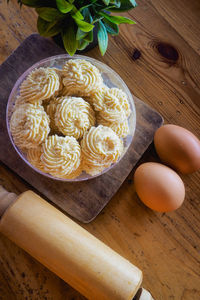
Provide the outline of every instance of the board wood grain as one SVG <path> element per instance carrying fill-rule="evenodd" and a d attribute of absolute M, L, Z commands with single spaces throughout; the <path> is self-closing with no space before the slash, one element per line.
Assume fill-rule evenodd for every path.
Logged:
<path fill-rule="evenodd" d="M 94 219 L 114 195 L 117 191 L 134 166 L 153 140 L 154 133 L 161 125 L 163 121 L 162 117 L 156 112 L 137 98 L 134 98 L 136 107 L 136 115 L 137 123 L 135 135 L 132 143 L 127 152 L 118 165 L 106 173 L 98 177 L 86 181 L 70 183 L 53 180 L 37 173 L 22 161 L 12 146 L 7 133 L 5 118 L 6 105 L 9 94 L 14 84 L 20 75 L 29 67 L 39 60 L 53 55 L 62 53 L 62 50 L 49 40 L 41 37 L 37 34 L 33 34 L 24 41 L 21 45 L 0 67 L 0 73 L 1 81 L 0 85 L 1 109 L 1 126 L 3 130 L 0 135 L 0 142 L 2 145 L 0 152 L 0 159 L 8 166 L 34 187 L 41 193 L 66 212 L 72 216 L 83 222 L 89 222 Z M 9 157 L 7 154 L 7 149 L 9 149 Z"/>

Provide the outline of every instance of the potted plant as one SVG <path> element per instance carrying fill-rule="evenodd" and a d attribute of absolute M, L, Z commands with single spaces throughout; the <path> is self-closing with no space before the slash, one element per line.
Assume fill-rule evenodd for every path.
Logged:
<path fill-rule="evenodd" d="M 18 0 L 19 3 L 27 6 L 34 7 L 38 15 L 37 26 L 39 34 L 45 37 L 55 37 L 58 41 L 59 35 L 62 40 L 64 47 L 68 54 L 73 55 L 78 50 L 84 50 L 93 43 L 94 39 L 98 40 L 98 43 L 101 54 L 104 55 L 108 45 L 108 34 L 115 35 L 119 34 L 119 25 L 123 23 L 134 24 L 135 22 L 128 18 L 121 16 L 111 15 L 111 12 L 122 12 L 127 11 L 137 6 L 135 0 L 67 0 Z"/>

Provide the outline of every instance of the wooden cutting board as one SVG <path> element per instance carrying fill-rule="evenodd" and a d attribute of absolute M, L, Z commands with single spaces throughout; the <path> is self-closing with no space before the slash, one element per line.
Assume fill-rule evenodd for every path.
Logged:
<path fill-rule="evenodd" d="M 39 191 L 41 193 L 63 210 L 75 218 L 85 223 L 89 222 L 95 218 L 114 195 L 120 187 L 137 162 L 153 140 L 154 132 L 162 125 L 163 121 L 162 117 L 155 111 L 140 100 L 134 97 L 136 107 L 137 121 L 136 132 L 132 144 L 120 163 L 107 173 L 93 179 L 87 181 L 71 183 L 56 181 L 45 177 L 34 171 L 27 165 L 23 162 L 14 149 L 9 139 L 7 132 L 5 118 L 7 101 L 10 93 L 16 81 L 25 70 L 38 61 L 47 57 L 63 53 L 65 52 L 50 40 L 41 37 L 37 34 L 33 34 L 26 39 L 8 58 L 0 67 L 0 157 L 1 161 Z"/>

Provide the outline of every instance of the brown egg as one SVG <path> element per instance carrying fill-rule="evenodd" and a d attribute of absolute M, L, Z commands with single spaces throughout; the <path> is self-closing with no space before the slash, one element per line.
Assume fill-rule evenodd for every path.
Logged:
<path fill-rule="evenodd" d="M 156 150 L 161 160 L 168 165 L 172 167 L 183 174 L 187 174 L 192 173 L 200 169 L 200 142 L 196 136 L 188 130 L 176 125 L 169 124 L 161 127 L 156 131 L 154 138 L 154 142 Z"/>
<path fill-rule="evenodd" d="M 181 206 L 184 200 L 185 194 L 185 189 L 184 184 L 182 180 L 175 171 L 164 165 L 157 163 L 149 162 L 143 164 L 138 167 L 134 175 L 134 181 L 135 189 L 139 197 L 144 204 L 150 208 L 156 211 L 161 212 L 167 212 L 175 210 Z"/>

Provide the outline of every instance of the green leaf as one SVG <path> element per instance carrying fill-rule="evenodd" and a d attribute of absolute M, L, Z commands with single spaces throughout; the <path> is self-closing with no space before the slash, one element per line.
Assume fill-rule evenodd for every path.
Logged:
<path fill-rule="evenodd" d="M 80 40 L 78 43 L 78 48 L 76 49 L 80 50 L 84 50 L 89 44 L 90 43 L 84 40 Z"/>
<path fill-rule="evenodd" d="M 137 4 L 135 0 L 121 0 L 121 4 L 119 8 L 115 7 L 117 8 L 108 9 L 109 11 L 118 12 L 124 12 L 132 9 L 137 6 Z"/>
<path fill-rule="evenodd" d="M 100 15 L 104 17 L 111 22 L 117 24 L 127 23 L 130 24 L 134 24 L 136 23 L 132 20 L 128 18 L 120 16 L 111 16 L 103 12 L 99 12 L 99 16 Z"/>
<path fill-rule="evenodd" d="M 98 24 L 98 31 L 97 35 L 99 47 L 102 57 L 104 55 L 107 49 L 108 43 L 108 35 L 105 27 L 102 21 L 100 20 Z"/>
<path fill-rule="evenodd" d="M 84 11 L 82 10 L 89 7 L 93 5 L 91 2 L 90 4 L 88 4 L 84 6 L 83 5 L 80 9 L 80 12 Z"/>
<path fill-rule="evenodd" d="M 72 17 L 75 21 L 78 26 L 83 32 L 87 32 L 91 31 L 94 27 L 95 26 L 87 22 L 81 20 L 73 16 Z"/>
<path fill-rule="evenodd" d="M 92 42 L 93 40 L 93 31 L 92 31 L 88 32 L 88 33 L 84 38 L 85 41 Z"/>
<path fill-rule="evenodd" d="M 78 19 L 83 20 L 84 18 L 80 11 L 73 5 L 72 13 L 72 17 L 74 17 Z"/>
<path fill-rule="evenodd" d="M 49 22 L 44 21 L 44 20 L 39 17 L 38 16 L 37 23 L 37 27 L 39 34 L 43 36 L 46 32 L 48 28 L 49 24 Z"/>
<path fill-rule="evenodd" d="M 83 39 L 87 34 L 87 32 L 82 31 L 79 27 L 76 34 L 76 39 L 79 40 Z"/>
<path fill-rule="evenodd" d="M 89 9 L 87 8 L 89 7 L 85 7 L 82 11 L 82 14 L 84 18 L 84 20 L 90 23 L 92 23 L 93 19 Z"/>
<path fill-rule="evenodd" d="M 41 8 L 36 8 L 36 11 L 40 17 L 46 21 L 51 22 L 52 22 L 59 19 L 63 18 L 64 15 L 60 13 L 57 9 L 48 7 L 39 7 Z"/>
<path fill-rule="evenodd" d="M 111 3 L 109 4 L 114 4 L 115 7 L 119 8 L 121 4 L 121 0 L 114 0 L 109 2 Z"/>
<path fill-rule="evenodd" d="M 110 5 L 106 7 L 102 7 L 102 11 L 106 11 L 104 10 L 108 11 L 112 9 L 112 8 L 116 8 L 116 6 L 114 5 Z"/>
<path fill-rule="evenodd" d="M 62 26 L 61 22 L 60 21 L 48 22 L 39 17 L 38 16 L 37 25 L 38 31 L 41 36 L 50 37 L 55 35 L 61 32 Z"/>
<path fill-rule="evenodd" d="M 108 33 L 112 35 L 117 35 L 119 33 L 119 29 L 117 24 L 113 23 L 106 19 L 104 19 L 103 22 L 105 26 Z"/>
<path fill-rule="evenodd" d="M 134 0 L 129 0 L 134 8 L 135 6 L 136 8 L 137 4 L 135 0 Z"/>
<path fill-rule="evenodd" d="M 88 33 L 83 31 L 79 28 L 78 28 L 76 36 L 76 39 L 79 40 L 84 39 L 85 41 L 92 42 L 93 40 L 93 30 L 89 31 Z M 86 7 L 82 10 L 82 14 L 84 18 L 84 21 L 89 22 L 87 23 L 92 23 L 93 20 L 90 12 L 88 8 Z"/>
<path fill-rule="evenodd" d="M 57 8 L 58 6 L 59 11 L 63 13 L 67 13 L 71 11 L 73 9 L 73 5 L 70 3 L 64 0 L 56 0 Z"/>
<path fill-rule="evenodd" d="M 76 30 L 74 22 L 70 21 L 72 22 L 69 22 L 68 26 L 65 27 L 62 32 L 62 37 L 64 46 L 66 51 L 72 56 L 73 56 L 76 51 L 78 47 L 78 41 L 76 39 Z"/>
<path fill-rule="evenodd" d="M 111 0 L 102 0 L 106 6 L 109 5 L 110 1 Z"/>
<path fill-rule="evenodd" d="M 93 39 L 93 34 L 92 30 L 88 33 L 80 29 L 80 26 L 77 31 L 76 38 L 78 40 L 80 40 L 86 37 L 87 42 L 88 41 L 92 41 Z M 86 21 L 88 23 L 92 23 L 93 20 L 90 12 L 88 8 L 86 6 L 82 11 L 82 16 L 84 17 L 84 21 Z"/>

